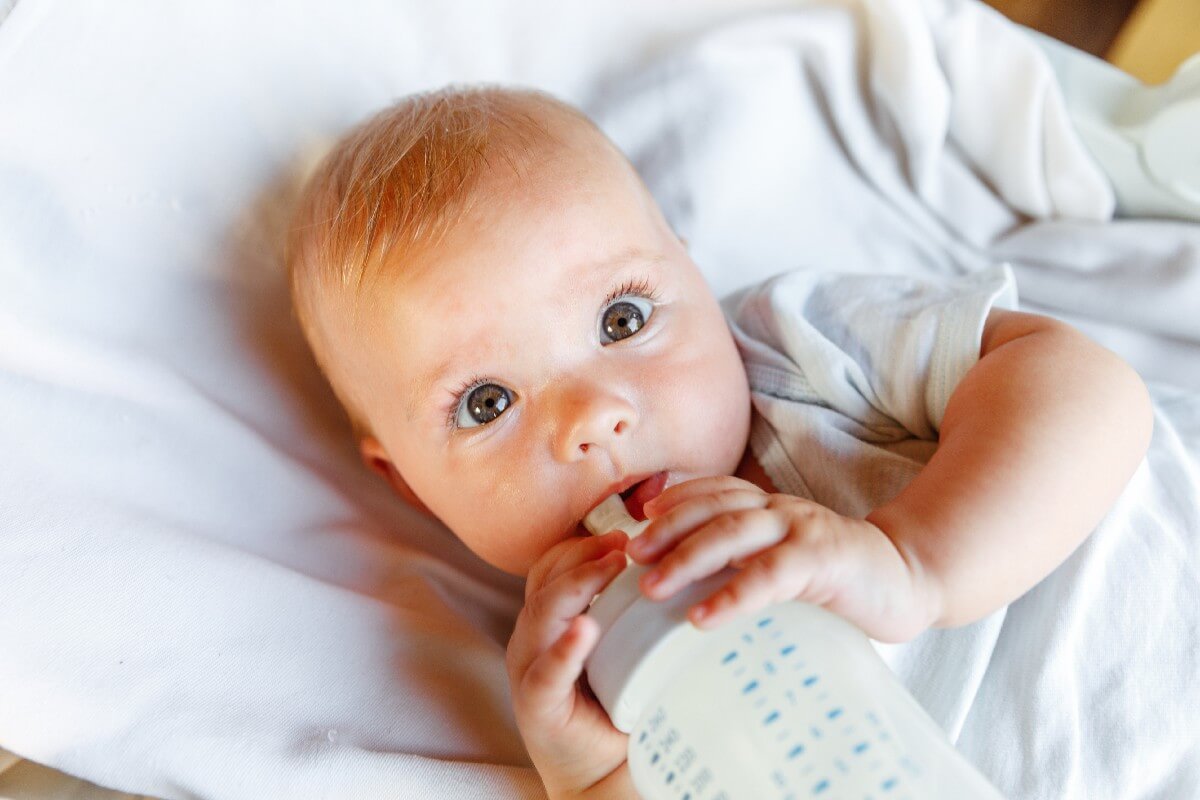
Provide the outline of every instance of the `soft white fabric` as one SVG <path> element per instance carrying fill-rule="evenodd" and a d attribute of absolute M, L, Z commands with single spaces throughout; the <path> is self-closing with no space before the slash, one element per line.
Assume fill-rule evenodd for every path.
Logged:
<path fill-rule="evenodd" d="M 983 6 L 963 0 L 831 0 L 809 3 L 674 3 L 439 2 L 110 4 L 20 0 L 0 23 L 0 541 L 0 746 L 104 785 L 170 798 L 538 796 L 509 708 L 502 651 L 521 597 L 519 583 L 481 565 L 439 527 L 411 514 L 358 464 L 346 427 L 292 323 L 274 249 L 293 165 L 307 150 L 399 95 L 457 79 L 538 84 L 591 111 L 634 160 L 718 292 L 736 289 L 788 268 L 956 276 L 1011 261 L 1027 308 L 1063 315 L 1131 359 L 1145 374 L 1190 388 L 1163 394 L 1159 431 L 1175 454 L 1140 471 L 1133 534 L 1090 540 L 1088 552 L 1009 609 L 975 699 L 948 728 L 989 777 L 1014 797 L 1186 797 L 1200 782 L 1187 735 L 1144 715 L 1172 691 L 1181 709 L 1197 709 L 1179 677 L 1196 674 L 1196 523 L 1174 525 L 1194 505 L 1200 424 L 1182 422 L 1200 390 L 1200 233 L 1184 223 L 1109 222 L 1112 195 L 1069 129 L 1049 68 L 1023 34 Z M 939 663 L 975 653 L 939 631 L 894 662 L 940 721 Z M 1081 714 L 1103 685 L 1114 689 L 1097 713 Z M 787 15 L 753 15 L 765 5 L 796 7 Z M 1153 592 L 1130 577 L 1154 574 Z"/>

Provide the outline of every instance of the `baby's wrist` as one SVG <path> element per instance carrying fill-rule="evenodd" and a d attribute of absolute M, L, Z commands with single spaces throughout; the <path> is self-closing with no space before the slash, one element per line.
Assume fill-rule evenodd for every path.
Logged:
<path fill-rule="evenodd" d="M 898 520 L 883 509 L 878 509 L 866 518 L 866 522 L 876 528 L 889 540 L 904 568 L 910 587 L 911 613 L 918 628 L 914 636 L 929 628 L 942 627 L 945 616 L 945 595 L 943 579 L 937 569 L 923 558 L 917 548 L 912 545 L 914 539 Z"/>

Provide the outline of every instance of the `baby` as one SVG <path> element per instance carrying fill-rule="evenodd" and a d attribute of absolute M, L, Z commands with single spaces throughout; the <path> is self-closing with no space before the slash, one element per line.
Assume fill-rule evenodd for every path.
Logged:
<path fill-rule="evenodd" d="M 295 308 L 315 357 L 350 417 L 363 460 L 408 502 L 439 519 L 483 560 L 527 580 L 523 607 L 507 649 L 514 713 L 529 754 L 551 797 L 635 797 L 625 764 L 626 742 L 587 689 L 581 667 L 599 635 L 586 607 L 631 558 L 658 567 L 641 580 L 647 597 L 661 599 L 730 565 L 738 570 L 723 588 L 688 611 L 693 623 L 704 628 L 791 597 L 823 605 L 881 641 L 904 642 L 929 628 L 968 624 L 1013 601 L 1063 562 L 1110 508 L 1147 449 L 1153 417 L 1146 388 L 1126 363 L 1061 322 L 1000 307 L 1013 298 L 1009 271 L 938 283 L 897 276 L 784 275 L 720 303 L 629 162 L 582 113 L 541 92 L 486 87 L 444 90 L 405 98 L 346 135 L 309 179 L 287 247 Z M 612 493 L 621 493 L 634 516 L 653 522 L 634 543 L 618 532 L 590 538 L 580 526 L 585 515 Z"/>

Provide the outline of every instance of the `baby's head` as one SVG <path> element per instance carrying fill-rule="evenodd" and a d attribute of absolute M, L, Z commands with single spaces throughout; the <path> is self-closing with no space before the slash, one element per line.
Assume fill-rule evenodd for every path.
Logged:
<path fill-rule="evenodd" d="M 521 576 L 551 545 L 580 532 L 581 519 L 606 496 L 664 471 L 668 486 L 693 477 L 734 474 L 748 437 L 750 402 L 745 373 L 718 302 L 633 168 L 613 144 L 581 113 L 541 92 L 493 88 L 444 90 L 405 98 L 347 134 L 318 167 L 304 191 L 291 232 L 287 254 L 295 309 L 317 360 L 351 419 L 363 459 L 411 503 L 442 520 L 476 555 L 504 570 Z"/>

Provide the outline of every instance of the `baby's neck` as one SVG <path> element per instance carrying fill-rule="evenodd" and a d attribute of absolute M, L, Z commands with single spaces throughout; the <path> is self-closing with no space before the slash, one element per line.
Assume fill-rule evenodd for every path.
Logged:
<path fill-rule="evenodd" d="M 762 466 L 754 456 L 751 448 L 748 444 L 742 459 L 735 472 L 735 476 L 753 483 L 769 493 L 774 494 L 779 491 L 774 485 Z"/>

